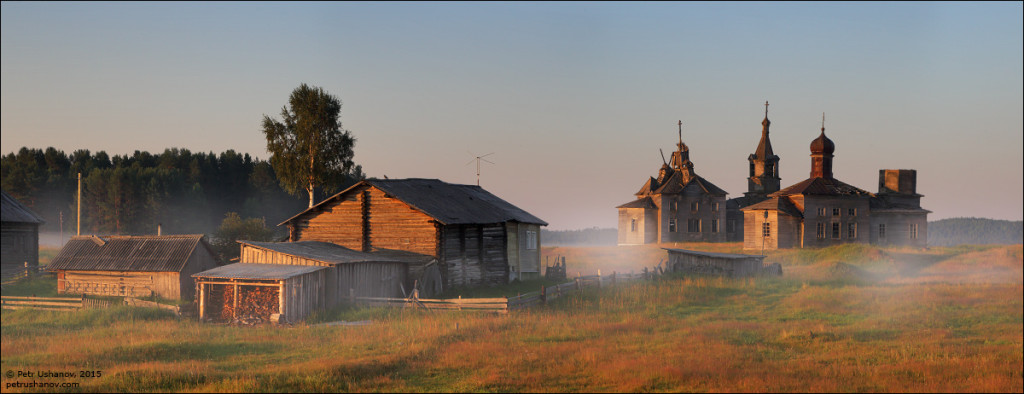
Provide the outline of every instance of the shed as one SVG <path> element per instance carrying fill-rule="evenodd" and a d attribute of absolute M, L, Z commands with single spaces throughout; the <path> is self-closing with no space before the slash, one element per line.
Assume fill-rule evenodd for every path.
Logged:
<path fill-rule="evenodd" d="M 287 242 L 268 242 L 240 241 L 241 246 L 240 263 L 301 265 L 327 267 L 327 299 L 329 306 L 351 295 L 359 297 L 407 297 L 416 285 L 422 296 L 429 296 L 439 292 L 441 279 L 436 257 L 410 252 L 380 249 L 365 253 L 327 242 L 313 241 Z"/>
<path fill-rule="evenodd" d="M 690 250 L 669 248 L 664 248 L 668 254 L 668 263 L 667 267 L 669 272 L 678 272 L 690 274 L 725 276 L 729 277 L 744 277 L 755 276 L 769 273 L 781 275 L 781 267 L 777 263 L 767 270 L 763 263 L 764 255 L 733 254 L 706 252 Z"/>
<path fill-rule="evenodd" d="M 309 313 L 326 307 L 327 266 L 235 263 L 194 274 L 199 300 L 199 316 L 201 320 L 207 319 L 216 321 L 249 320 L 256 318 L 271 322 L 274 315 L 278 316 L 280 321 L 294 322 L 305 318 Z"/>
<path fill-rule="evenodd" d="M 40 225 L 46 223 L 43 219 L 4 191 L 0 191 L 2 198 L 0 202 L 0 228 L 2 243 L 0 250 L 0 264 L 5 272 L 12 269 L 23 269 L 27 267 L 38 267 L 39 257 L 39 242 L 38 229 Z"/>
<path fill-rule="evenodd" d="M 144 296 L 155 295 L 168 299 L 192 299 L 195 291 L 192 274 L 219 266 L 220 262 L 202 235 L 166 235 L 162 236 L 75 236 L 64 246 L 48 266 L 48 270 L 56 272 L 58 280 L 58 293 L 88 294 L 110 296 Z"/>
<path fill-rule="evenodd" d="M 435 179 L 365 180 L 313 206 L 282 223 L 289 228 L 289 241 L 324 241 L 365 252 L 381 249 L 398 250 L 433 256 L 437 259 L 445 287 L 506 284 L 513 279 L 540 277 L 540 227 L 547 223 L 476 185 L 451 184 Z"/>

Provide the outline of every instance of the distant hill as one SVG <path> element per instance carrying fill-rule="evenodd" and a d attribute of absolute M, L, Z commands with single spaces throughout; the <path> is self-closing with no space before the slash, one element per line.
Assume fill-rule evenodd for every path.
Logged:
<path fill-rule="evenodd" d="M 611 228 L 594 228 L 575 230 L 562 230 L 554 231 L 541 229 L 541 234 L 542 246 L 558 246 L 581 245 L 599 246 L 600 245 L 617 245 L 617 229 Z"/>
<path fill-rule="evenodd" d="M 1024 221 L 1011 221 L 980 218 L 952 218 L 928 222 L 928 246 L 950 246 L 964 244 L 1017 244 L 1024 243 Z"/>

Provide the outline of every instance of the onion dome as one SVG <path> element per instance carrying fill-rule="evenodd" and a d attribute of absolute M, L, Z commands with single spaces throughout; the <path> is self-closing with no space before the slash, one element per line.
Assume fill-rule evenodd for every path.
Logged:
<path fill-rule="evenodd" d="M 813 140 L 810 145 L 810 149 L 812 154 L 833 154 L 835 150 L 835 145 L 830 139 L 825 136 L 824 117 L 823 113 L 823 120 L 822 124 L 821 133 L 817 139 Z"/>

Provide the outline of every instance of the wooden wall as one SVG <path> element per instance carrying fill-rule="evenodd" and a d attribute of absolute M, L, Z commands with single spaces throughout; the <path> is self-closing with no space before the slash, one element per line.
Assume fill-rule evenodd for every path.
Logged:
<path fill-rule="evenodd" d="M 669 262 L 668 266 L 670 271 L 690 274 L 735 277 L 744 277 L 760 275 L 763 269 L 763 258 L 753 256 L 746 258 L 730 258 L 699 255 L 668 251 Z"/>
<path fill-rule="evenodd" d="M 333 297 L 328 296 L 332 303 L 337 301 L 330 299 L 342 300 L 350 295 L 350 289 L 355 290 L 355 297 L 390 297 L 394 298 L 407 297 L 412 292 L 412 284 L 408 280 L 408 266 L 403 263 L 388 263 L 375 262 L 371 263 L 362 263 L 340 264 L 330 270 L 329 275 L 335 275 L 337 294 Z"/>
<path fill-rule="evenodd" d="M 284 292 L 283 299 L 284 309 L 281 316 L 288 322 L 296 322 L 302 320 L 311 313 L 328 307 L 327 296 L 327 279 L 330 270 L 320 270 L 297 276 L 284 280 Z"/>
<path fill-rule="evenodd" d="M 437 253 L 438 230 L 432 218 L 397 199 L 387 196 L 382 190 L 369 186 L 365 186 L 352 191 L 341 198 L 324 205 L 318 213 L 309 214 L 294 223 L 290 241 L 321 241 L 334 243 L 355 250 L 368 251 L 373 248 L 394 249 L 432 255 Z"/>
<path fill-rule="evenodd" d="M 182 293 L 181 289 L 183 288 L 181 277 L 178 272 L 137 272 L 115 271 L 60 271 L 58 277 L 63 276 L 63 281 L 58 283 L 58 293 L 69 294 L 86 294 L 106 296 L 124 296 L 143 297 L 155 294 L 166 299 L 191 299 L 194 287 L 189 286 L 187 291 Z M 190 276 L 186 281 L 192 283 Z"/>
<path fill-rule="evenodd" d="M 508 283 L 509 273 L 509 264 L 506 251 L 506 230 L 504 224 L 499 223 L 488 225 L 454 225 L 444 226 L 442 230 L 442 260 L 445 266 L 444 275 L 447 287 L 458 286 L 476 286 Z"/>
<path fill-rule="evenodd" d="M 30 267 L 38 267 L 38 261 L 39 244 L 38 233 L 38 224 L 18 223 L 4 222 L 2 225 L 2 235 L 0 239 L 2 246 L 0 246 L 0 264 L 7 266 L 24 268 L 26 261 Z"/>

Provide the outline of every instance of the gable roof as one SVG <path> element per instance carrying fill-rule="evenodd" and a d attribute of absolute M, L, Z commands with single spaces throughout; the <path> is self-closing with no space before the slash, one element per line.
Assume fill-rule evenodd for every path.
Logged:
<path fill-rule="evenodd" d="M 677 194 L 681 193 L 688 187 L 695 184 L 703 192 L 709 194 L 719 196 L 723 196 L 728 193 L 723 190 L 695 173 L 687 184 L 683 184 L 682 179 L 682 174 L 677 170 L 659 187 L 654 192 L 654 194 Z"/>
<path fill-rule="evenodd" d="M 743 211 L 762 210 L 774 210 L 799 218 L 803 218 L 803 214 L 787 197 L 775 196 L 768 199 L 752 205 L 740 209 Z"/>
<path fill-rule="evenodd" d="M 189 258 L 201 247 L 207 250 L 216 262 L 217 258 L 201 235 L 168 235 L 166 236 L 75 236 L 61 249 L 48 266 L 47 270 L 141 271 L 166 272 L 180 272 L 185 266 Z"/>
<path fill-rule="evenodd" d="M 653 201 L 650 197 L 644 197 L 633 201 L 616 207 L 617 208 L 634 208 L 655 209 L 657 208 Z"/>
<path fill-rule="evenodd" d="M 798 194 L 809 195 L 853 196 L 873 196 L 870 192 L 866 191 L 845 183 L 833 178 L 816 177 L 810 178 L 769 195 L 772 196 L 778 196 Z"/>
<path fill-rule="evenodd" d="M 192 277 L 199 278 L 234 279 L 271 280 L 281 280 L 303 275 L 325 269 L 326 267 L 317 266 L 295 265 L 271 264 L 235 263 L 193 274 Z"/>
<path fill-rule="evenodd" d="M 427 179 L 411 178 L 388 180 L 364 180 L 279 224 L 283 225 L 305 215 L 319 211 L 321 206 L 339 199 L 346 194 L 360 187 L 367 186 L 378 188 L 388 195 L 403 202 L 446 225 L 461 224 L 501 223 L 513 221 L 547 226 L 546 222 L 494 195 L 479 186 L 473 185 L 450 184 L 436 179 Z"/>
<path fill-rule="evenodd" d="M 0 201 L 0 221 L 4 222 L 42 224 L 46 222 L 40 217 L 4 191 L 0 190 L 2 194 L 2 201 Z"/>
<path fill-rule="evenodd" d="M 300 257 L 332 264 L 341 264 L 367 262 L 423 263 L 436 259 L 432 256 L 424 255 L 411 252 L 407 252 L 379 249 L 369 253 L 354 250 L 332 243 L 317 241 L 283 242 L 270 242 L 238 241 L 239 243 L 284 254 Z"/>

